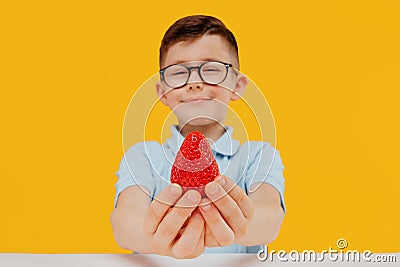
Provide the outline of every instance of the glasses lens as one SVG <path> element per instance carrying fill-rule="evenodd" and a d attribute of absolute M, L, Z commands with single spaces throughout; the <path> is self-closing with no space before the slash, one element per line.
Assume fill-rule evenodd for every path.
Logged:
<path fill-rule="evenodd" d="M 223 82 L 226 77 L 227 73 L 227 69 L 226 67 L 223 63 L 217 62 L 208 62 L 203 65 L 202 66 L 200 70 L 201 76 L 206 83 L 213 84 L 218 84 L 222 82 Z"/>
<path fill-rule="evenodd" d="M 181 65 L 174 65 L 165 69 L 164 75 L 165 83 L 169 86 L 174 88 L 175 87 L 179 87 L 185 84 L 188 78 L 189 74 L 188 69 Z"/>

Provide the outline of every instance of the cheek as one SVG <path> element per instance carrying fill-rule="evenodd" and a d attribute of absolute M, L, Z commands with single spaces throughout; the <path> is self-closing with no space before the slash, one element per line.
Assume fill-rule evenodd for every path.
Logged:
<path fill-rule="evenodd" d="M 214 98 L 217 99 L 222 102 L 227 103 L 230 101 L 232 93 L 232 90 L 223 87 L 219 87 L 214 93 L 215 93 Z"/>
<path fill-rule="evenodd" d="M 221 86 L 226 87 L 224 88 L 228 89 L 232 91 L 235 90 L 236 80 L 236 75 L 229 73 L 227 77 L 226 78 L 222 84 L 221 82 Z"/>
<path fill-rule="evenodd" d="M 175 106 L 180 103 L 181 96 L 180 96 L 179 92 L 176 91 L 178 90 L 174 90 L 170 91 L 170 92 L 166 94 L 166 96 L 169 106 Z"/>

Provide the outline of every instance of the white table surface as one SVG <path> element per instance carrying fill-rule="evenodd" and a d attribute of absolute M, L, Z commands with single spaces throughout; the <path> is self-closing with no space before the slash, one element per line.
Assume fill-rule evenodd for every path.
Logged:
<path fill-rule="evenodd" d="M 352 262 L 333 262 L 328 260 L 321 262 L 281 262 L 277 260 L 272 261 L 260 261 L 255 254 L 204 254 L 197 258 L 179 260 L 167 257 L 155 255 L 113 254 L 29 254 L 7 253 L 0 253 L 0 267 L 59 267 L 110 267 L 134 267 L 138 266 L 145 267 L 162 267 L 166 266 L 189 267 L 202 267 L 225 266 L 229 267 L 278 266 L 318 266 L 322 265 L 337 266 L 400 266 L 400 253 L 387 253 L 378 255 L 395 255 L 396 259 L 396 263 L 384 263 L 362 262 L 358 263 Z"/>

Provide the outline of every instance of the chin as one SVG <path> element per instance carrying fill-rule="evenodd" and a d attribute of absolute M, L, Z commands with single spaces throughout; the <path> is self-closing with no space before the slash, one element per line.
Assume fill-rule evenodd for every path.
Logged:
<path fill-rule="evenodd" d="M 217 123 L 222 124 L 224 123 L 227 111 L 228 106 L 224 103 L 220 101 L 211 101 L 206 105 L 179 105 L 175 107 L 172 111 L 175 115 L 181 124 L 187 124 L 193 126 L 204 126 Z"/>
<path fill-rule="evenodd" d="M 208 125 L 217 123 L 223 125 L 224 119 L 217 116 L 206 116 L 202 115 L 204 116 L 179 116 L 178 119 L 182 125 L 199 126 L 206 126 Z"/>
<path fill-rule="evenodd" d="M 185 122 L 183 123 L 192 126 L 204 126 L 212 124 L 218 121 L 208 118 L 195 118 Z"/>

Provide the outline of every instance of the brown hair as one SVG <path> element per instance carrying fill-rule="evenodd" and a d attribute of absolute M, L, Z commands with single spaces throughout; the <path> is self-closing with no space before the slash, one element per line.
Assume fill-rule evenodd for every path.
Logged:
<path fill-rule="evenodd" d="M 182 18 L 178 20 L 172 25 L 169 28 L 165 33 L 161 43 L 159 54 L 159 61 L 160 67 L 162 66 L 164 57 L 170 47 L 174 44 L 178 42 L 183 41 L 194 40 L 201 37 L 206 34 L 214 35 L 218 35 L 225 39 L 231 47 L 236 57 L 238 64 L 238 48 L 236 40 L 234 36 L 230 30 L 225 26 L 223 22 L 216 18 L 211 16 L 201 15 L 193 15 Z"/>

